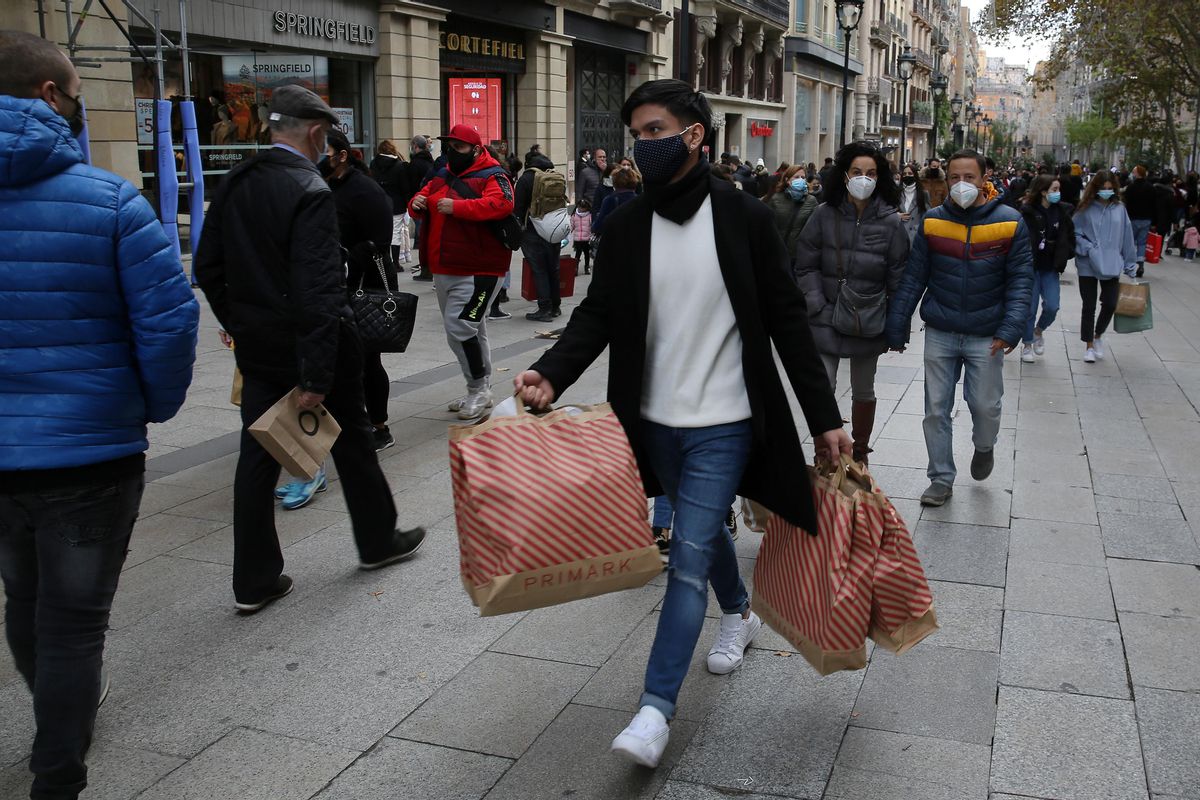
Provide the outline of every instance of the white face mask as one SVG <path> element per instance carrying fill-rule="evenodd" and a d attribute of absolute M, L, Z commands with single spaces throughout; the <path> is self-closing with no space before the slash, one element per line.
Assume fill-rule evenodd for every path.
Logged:
<path fill-rule="evenodd" d="M 950 193 L 951 197 L 960 207 L 965 209 L 971 207 L 975 202 L 979 193 L 978 187 L 966 181 L 960 181 L 950 188 Z"/>
<path fill-rule="evenodd" d="M 866 176 L 857 176 L 849 179 L 847 184 L 849 192 L 854 199 L 862 201 L 868 199 L 874 193 L 876 186 L 876 180 Z"/>

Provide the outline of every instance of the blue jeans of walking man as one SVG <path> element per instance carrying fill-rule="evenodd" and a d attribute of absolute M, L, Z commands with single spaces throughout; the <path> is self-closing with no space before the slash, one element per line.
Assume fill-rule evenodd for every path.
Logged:
<path fill-rule="evenodd" d="M 1061 297 L 1061 288 L 1058 271 L 1035 271 L 1030 307 L 1030 312 L 1023 341 L 1028 345 L 1034 342 L 1035 330 L 1045 332 L 1055 320 L 1060 309 Z M 1041 303 L 1041 314 L 1039 319 L 1038 312 L 1039 298 Z"/>
<path fill-rule="evenodd" d="M 999 433 L 1003 392 L 1003 353 L 991 356 L 992 337 L 972 336 L 927 327 L 925 333 L 924 367 L 925 375 L 925 414 L 923 426 L 929 461 L 927 473 L 931 482 L 953 487 L 956 475 L 953 452 L 952 417 L 958 379 L 965 374 L 964 395 L 972 418 L 974 447 L 977 451 L 988 452 L 994 448 Z"/>
<path fill-rule="evenodd" d="M 1140 264 L 1144 261 L 1148 237 L 1153 221 L 1149 219 L 1131 219 L 1131 223 L 1133 231 L 1138 264 Z"/>
<path fill-rule="evenodd" d="M 749 607 L 749 598 L 739 573 L 734 543 L 723 522 L 739 486 L 751 449 L 753 432 L 749 421 L 699 428 L 674 428 L 643 421 L 646 454 L 675 511 L 670 546 L 667 589 L 645 677 L 645 690 L 639 705 L 652 705 L 670 721 L 673 716 L 678 696 L 703 625 L 708 601 L 708 587 L 711 583 L 723 614 L 744 613 Z"/>

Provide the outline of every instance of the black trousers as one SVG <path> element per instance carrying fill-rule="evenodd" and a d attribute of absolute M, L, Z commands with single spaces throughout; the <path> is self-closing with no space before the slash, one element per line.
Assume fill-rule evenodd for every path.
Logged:
<path fill-rule="evenodd" d="M 29 768 L 35 774 L 30 796 L 39 800 L 75 800 L 86 785 L 87 771 L 84 760 L 91 742 L 101 688 L 101 664 L 110 611 L 143 492 L 144 479 L 141 473 L 126 478 L 101 480 L 76 486 L 0 496 L 0 568 L 6 591 L 5 632 L 18 671 L 32 692 L 36 731 Z"/>
<path fill-rule="evenodd" d="M 582 255 L 584 260 L 585 270 L 590 270 L 591 252 L 591 245 L 590 241 L 574 241 L 574 255 L 577 262 Z"/>
<path fill-rule="evenodd" d="M 369 422 L 373 425 L 384 425 L 388 418 L 388 402 L 390 395 L 390 379 L 381 361 L 381 353 L 367 350 L 364 354 L 364 365 L 363 382 L 366 408 Z"/>
<path fill-rule="evenodd" d="M 559 307 L 561 303 L 559 269 L 560 247 L 555 243 L 548 243 L 532 230 L 532 225 L 527 230 L 522 241 L 522 252 L 533 272 L 535 286 L 537 291 L 539 309 Z"/>
<path fill-rule="evenodd" d="M 275 525 L 275 499 L 273 493 L 282 468 L 246 429 L 294 386 L 262 380 L 251 374 L 244 374 L 242 414 L 243 429 L 234 487 L 234 554 L 233 589 L 238 602 L 255 602 L 264 597 L 282 572 L 284 562 Z M 369 562 L 382 559 L 392 552 L 397 514 L 389 486 L 379 465 L 364 403 L 361 353 L 355 340 L 340 347 L 338 373 L 324 404 L 343 429 L 330 452 L 339 474 L 361 560 Z M 343 328 L 342 337 L 354 336 Z"/>
<path fill-rule="evenodd" d="M 1093 342 L 1095 338 L 1103 335 L 1111 321 L 1115 311 L 1119 292 L 1119 278 L 1101 279 L 1079 276 L 1079 289 L 1082 301 L 1080 336 L 1082 342 Z M 1099 292 L 1100 310 L 1097 318 L 1096 312 L 1097 291 Z"/>

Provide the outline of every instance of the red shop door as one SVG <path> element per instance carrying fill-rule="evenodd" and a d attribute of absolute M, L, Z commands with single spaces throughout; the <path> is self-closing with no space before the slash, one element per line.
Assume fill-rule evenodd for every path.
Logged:
<path fill-rule="evenodd" d="M 502 95 L 501 78 L 449 78 L 449 104 L 450 126 L 465 124 L 477 131 L 485 144 L 495 140 L 503 139 Z"/>

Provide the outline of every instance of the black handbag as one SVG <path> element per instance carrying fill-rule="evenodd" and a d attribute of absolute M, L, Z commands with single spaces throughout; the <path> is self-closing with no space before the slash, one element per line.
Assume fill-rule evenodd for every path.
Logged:
<path fill-rule="evenodd" d="M 873 338 L 883 334 L 887 315 L 887 299 L 886 290 L 871 294 L 862 294 L 850 288 L 843 269 L 840 236 L 840 211 L 834 209 L 834 225 L 835 247 L 838 270 L 838 293 L 835 300 L 832 318 L 832 327 L 843 335 L 865 338 Z"/>
<path fill-rule="evenodd" d="M 354 315 L 359 335 L 365 350 L 384 353 L 399 353 L 405 351 L 413 334 L 418 299 L 416 295 L 391 290 L 388 281 L 382 255 L 376 254 L 373 260 L 383 282 L 384 289 L 364 288 L 362 276 L 357 289 L 350 298 L 350 305 Z"/>

